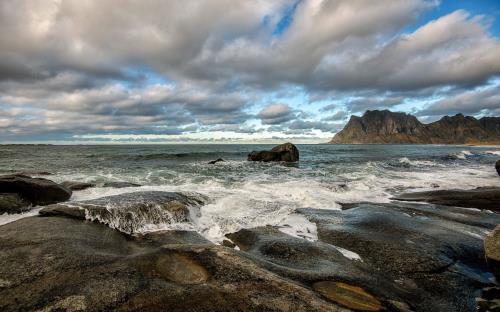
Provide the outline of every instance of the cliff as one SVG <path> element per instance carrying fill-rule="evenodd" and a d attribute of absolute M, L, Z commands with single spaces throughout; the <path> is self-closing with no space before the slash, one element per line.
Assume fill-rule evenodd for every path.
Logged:
<path fill-rule="evenodd" d="M 486 117 L 478 119 L 460 114 L 453 116 L 446 116 L 435 122 L 428 124 L 423 124 L 414 116 L 408 114 L 395 112 L 374 110 L 372 111 L 366 111 L 362 117 L 352 116 L 342 131 L 336 134 L 330 143 L 335 144 L 500 144 L 500 117 Z"/>

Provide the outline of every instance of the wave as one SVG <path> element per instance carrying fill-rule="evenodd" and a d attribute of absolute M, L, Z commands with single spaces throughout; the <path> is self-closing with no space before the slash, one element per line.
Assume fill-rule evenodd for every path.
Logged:
<path fill-rule="evenodd" d="M 486 151 L 485 154 L 494 155 L 500 156 L 500 151 Z"/>
<path fill-rule="evenodd" d="M 454 153 L 448 154 L 446 158 L 448 159 L 459 160 L 465 160 L 469 157 L 473 155 L 473 153 L 469 151 L 465 150 L 462 151 Z"/>

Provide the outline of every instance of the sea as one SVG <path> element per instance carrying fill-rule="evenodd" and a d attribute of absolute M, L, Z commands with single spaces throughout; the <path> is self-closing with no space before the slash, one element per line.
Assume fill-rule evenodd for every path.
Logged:
<path fill-rule="evenodd" d="M 208 200 L 192 214 L 190 222 L 179 223 L 163 222 L 138 225 L 139 233 L 163 230 L 193 230 L 215 243 L 220 243 L 226 234 L 242 229 L 268 225 L 277 226 L 285 233 L 311 240 L 315 240 L 316 226 L 296 211 L 301 208 L 333 209 L 340 210 L 343 203 L 368 202 L 389 203 L 392 197 L 404 192 L 443 189 L 470 189 L 483 186 L 500 186 L 500 178 L 494 168 L 496 162 L 500 157 L 500 147 L 485 147 L 434 145 L 298 145 L 301 160 L 297 163 L 255 162 L 247 161 L 247 154 L 253 150 L 269 150 L 273 145 L 226 144 L 194 145 L 155 145 L 0 145 L 0 174 L 23 172 L 61 182 L 70 180 L 95 183 L 97 187 L 73 192 L 71 201 L 81 201 L 125 193 L 149 191 L 171 191 L 202 195 Z M 0 215 L 0 224 L 5 224 L 18 219 L 38 214 L 39 206 L 24 214 Z M 142 185 L 122 188 L 101 187 L 105 182 L 129 182 Z M 219 158 L 225 161 L 214 164 L 207 163 Z"/>

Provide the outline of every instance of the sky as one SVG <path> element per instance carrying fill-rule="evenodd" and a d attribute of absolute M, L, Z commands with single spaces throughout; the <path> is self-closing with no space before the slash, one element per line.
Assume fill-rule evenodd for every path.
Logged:
<path fill-rule="evenodd" d="M 0 5 L 0 143 L 276 143 L 286 141 L 298 143 L 325 143 L 345 125 L 351 115 L 362 115 L 365 110 L 386 109 L 414 114 L 423 122 L 432 122 L 445 115 L 500 116 L 500 0 L 494 0 L 272 0 L 192 0 L 152 0 L 146 1 L 124 0 L 1 0 Z"/>

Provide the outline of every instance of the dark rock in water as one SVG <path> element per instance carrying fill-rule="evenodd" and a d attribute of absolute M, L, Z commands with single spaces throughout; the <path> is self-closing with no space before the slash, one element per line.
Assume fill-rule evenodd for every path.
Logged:
<path fill-rule="evenodd" d="M 500 176 L 500 160 L 497 160 L 496 165 L 495 163 L 495 168 L 499 176 Z"/>
<path fill-rule="evenodd" d="M 142 186 L 139 184 L 128 182 L 107 182 L 102 184 L 102 187 L 110 187 L 117 188 L 134 187 L 138 187 Z"/>
<path fill-rule="evenodd" d="M 442 205 L 472 208 L 485 209 L 500 212 L 500 188 L 496 187 L 481 187 L 471 190 L 441 190 L 421 192 L 406 193 L 393 198 L 393 199 L 403 201 L 408 201 L 425 202 Z"/>
<path fill-rule="evenodd" d="M 224 311 L 348 311 L 324 300 L 308 287 L 283 278 L 261 267 L 241 253 L 222 246 L 214 245 L 193 232 L 172 231 L 132 237 L 109 228 L 103 225 L 61 217 L 29 217 L 0 227 L 0 311 L 20 311 L 195 311 L 199 312 Z"/>
<path fill-rule="evenodd" d="M 223 162 L 225 161 L 221 158 L 218 158 L 218 159 L 208 162 L 208 164 L 215 164 L 219 162 Z"/>
<path fill-rule="evenodd" d="M 84 219 L 95 220 L 126 233 L 135 233 L 141 229 L 145 224 L 156 225 L 184 222 L 189 222 L 189 207 L 201 205 L 206 198 L 198 194 L 185 195 L 185 194 L 169 192 L 153 192 L 136 192 L 104 197 L 98 199 L 76 202 L 71 202 L 52 205 L 43 208 L 39 213 L 43 216 L 65 216 L 77 219 Z"/>
<path fill-rule="evenodd" d="M 277 146 L 273 148 L 269 151 L 255 151 L 251 152 L 248 156 L 248 161 L 265 161 L 263 162 L 276 161 L 295 162 L 299 161 L 299 152 L 296 146 L 291 143 L 286 143 Z"/>
<path fill-rule="evenodd" d="M 24 175 L 6 175 L 4 176 L 0 176 L 0 190 L 5 193 L 16 193 L 24 199 L 28 201 L 33 205 L 44 205 L 56 203 L 68 200 L 71 197 L 72 191 L 52 181 L 41 178 L 34 178 Z"/>
<path fill-rule="evenodd" d="M 32 176 L 42 176 L 53 175 L 53 173 L 45 171 L 23 171 L 25 172 L 17 173 L 18 174 Z"/>
<path fill-rule="evenodd" d="M 84 190 L 88 188 L 95 187 L 95 184 L 91 183 L 82 182 L 74 181 L 65 181 L 59 184 L 73 191 Z"/>
<path fill-rule="evenodd" d="M 0 193 L 0 214 L 7 213 L 21 213 L 30 209 L 31 207 L 31 203 L 23 198 L 18 194 L 14 193 Z"/>
<path fill-rule="evenodd" d="M 500 281 L 500 224 L 490 233 L 486 236 L 485 241 L 485 253 L 487 261 L 495 275 Z"/>

